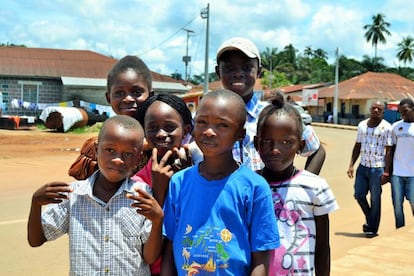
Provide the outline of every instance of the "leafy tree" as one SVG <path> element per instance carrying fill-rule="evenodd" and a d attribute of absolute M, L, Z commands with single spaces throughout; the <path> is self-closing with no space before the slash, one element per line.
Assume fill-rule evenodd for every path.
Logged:
<path fill-rule="evenodd" d="M 272 71 L 275 66 L 277 65 L 278 53 L 278 49 L 276 48 L 271 48 L 266 47 L 266 50 L 260 53 L 261 55 L 262 63 L 262 67 L 265 69 Z"/>
<path fill-rule="evenodd" d="M 339 80 L 341 81 L 349 79 L 355 76 L 359 75 L 368 71 L 361 62 L 358 61 L 354 59 L 349 59 L 342 55 L 339 58 L 338 62 L 339 66 Z M 369 59 L 368 55 L 367 57 L 366 55 L 367 59 Z"/>
<path fill-rule="evenodd" d="M 320 48 L 316 49 L 313 53 L 313 57 L 318 58 L 325 60 L 327 60 L 328 56 L 327 57 L 327 52 Z"/>
<path fill-rule="evenodd" d="M 25 48 L 27 47 L 23 44 L 17 44 L 6 42 L 8 43 L 0 43 L 0 47 L 25 47 Z"/>
<path fill-rule="evenodd" d="M 275 70 L 271 72 L 268 70 L 264 70 L 263 77 L 261 83 L 261 84 L 265 85 L 268 89 L 287 86 L 292 84 L 287 78 L 285 74 L 283 72 L 279 72 Z"/>
<path fill-rule="evenodd" d="M 380 13 L 379 14 L 373 15 L 372 18 L 372 24 L 368 24 L 363 27 L 366 31 L 364 35 L 368 43 L 370 40 L 375 49 L 375 53 L 374 57 L 376 60 L 377 56 L 377 46 L 379 42 L 385 45 L 386 41 L 385 35 L 391 36 L 391 34 L 388 29 L 391 25 L 391 24 L 385 21 L 385 15 L 384 15 Z"/>
<path fill-rule="evenodd" d="M 367 71 L 378 72 L 382 72 L 386 71 L 386 67 L 383 63 L 383 58 L 381 57 L 377 57 L 371 58 L 367 55 L 364 55 L 361 64 L 365 67 Z"/>
<path fill-rule="evenodd" d="M 410 36 L 406 37 L 403 37 L 403 40 L 396 46 L 398 47 L 397 58 L 398 58 L 400 62 L 404 62 L 404 66 L 406 67 L 407 60 L 410 64 L 413 60 L 414 52 L 414 38 Z"/>
<path fill-rule="evenodd" d="M 183 80 L 182 78 L 182 74 L 177 72 L 173 73 L 169 76 L 172 78 L 178 80 Z"/>

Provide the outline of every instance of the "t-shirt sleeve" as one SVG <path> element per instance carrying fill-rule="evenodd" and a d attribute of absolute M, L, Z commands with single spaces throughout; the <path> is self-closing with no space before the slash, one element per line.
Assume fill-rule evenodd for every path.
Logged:
<path fill-rule="evenodd" d="M 49 241 L 54 240 L 65 234 L 69 232 L 69 209 L 70 205 L 69 200 L 64 200 L 58 204 L 50 204 L 45 207 L 42 211 L 42 225 L 45 237 Z"/>
<path fill-rule="evenodd" d="M 300 155 L 304 157 L 308 157 L 314 153 L 318 150 L 320 146 L 320 142 L 315 132 L 311 126 L 309 125 L 305 125 L 302 134 L 302 138 L 305 142 L 305 146 Z"/>
<path fill-rule="evenodd" d="M 319 188 L 316 193 L 314 200 L 314 215 L 317 216 L 325 215 L 338 209 L 339 207 L 336 200 L 334 195 L 333 192 L 328 184 L 325 179 L 321 178 L 320 179 L 320 183 Z"/>

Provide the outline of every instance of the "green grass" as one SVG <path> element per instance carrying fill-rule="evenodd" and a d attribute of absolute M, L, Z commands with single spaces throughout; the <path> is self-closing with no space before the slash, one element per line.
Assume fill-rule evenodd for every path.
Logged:
<path fill-rule="evenodd" d="M 98 122 L 93 125 L 79 128 L 71 129 L 68 130 L 67 133 L 81 134 L 88 133 L 98 133 L 100 130 L 102 126 L 102 122 Z M 47 130 L 46 126 L 43 124 L 37 124 L 36 127 L 40 130 Z"/>

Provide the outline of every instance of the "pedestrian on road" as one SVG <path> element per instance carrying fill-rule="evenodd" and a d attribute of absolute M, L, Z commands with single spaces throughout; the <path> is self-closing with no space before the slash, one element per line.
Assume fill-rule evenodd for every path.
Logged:
<path fill-rule="evenodd" d="M 386 174 L 392 170 L 391 182 L 392 200 L 394 208 L 395 223 L 396 229 L 405 226 L 405 221 L 403 207 L 404 197 L 409 201 L 412 213 L 414 217 L 414 101 L 410 98 L 405 98 L 400 101 L 398 108 L 402 118 L 402 120 L 395 122 L 392 126 L 392 139 L 393 145 L 387 160 Z"/>
<path fill-rule="evenodd" d="M 376 100 L 370 107 L 370 117 L 362 121 L 358 124 L 358 128 L 356 141 L 352 151 L 351 159 L 347 173 L 349 178 L 354 178 L 354 165 L 360 155 L 361 156 L 359 165 L 356 172 L 354 187 L 354 196 L 365 216 L 365 222 L 362 227 L 363 232 L 367 238 L 371 238 L 377 236 L 380 223 L 381 213 L 381 198 L 382 190 L 381 185 L 389 179 L 389 174 L 384 173 L 385 162 L 385 158 L 392 145 L 391 132 L 391 125 L 387 121 L 383 119 L 384 111 L 384 104 Z M 368 203 L 367 196 L 370 192 L 370 203 Z"/>

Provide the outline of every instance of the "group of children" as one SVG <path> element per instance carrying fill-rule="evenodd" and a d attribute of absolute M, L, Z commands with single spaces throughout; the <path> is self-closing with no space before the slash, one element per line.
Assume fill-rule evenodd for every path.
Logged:
<path fill-rule="evenodd" d="M 28 239 L 31 246 L 39 246 L 64 234 L 69 234 L 71 269 L 72 274 L 197 275 L 328 275 L 330 268 L 329 224 L 328 214 L 337 208 L 336 201 L 326 181 L 315 174 L 295 167 L 292 161 L 308 147 L 310 157 L 307 165 L 318 174 L 324 159 L 324 151 L 311 129 L 306 130 L 296 109 L 278 98 L 271 103 L 260 102 L 253 91 L 254 83 L 260 72 L 260 56 L 255 45 L 244 38 L 234 38 L 223 43 L 218 52 L 216 71 L 225 88 L 203 95 L 193 119 L 190 112 L 180 97 L 162 94 L 153 96 L 149 71 L 138 58 L 129 56 L 120 60 L 108 76 L 107 100 L 118 115 L 106 120 L 93 147 L 95 153 L 88 158 L 96 159 L 97 166 L 87 178 L 73 183 L 51 182 L 38 189 L 33 196 L 28 225 Z M 152 149 L 148 160 L 142 165 L 142 159 L 148 149 Z M 191 158 L 202 152 L 202 160 L 196 161 Z"/>

